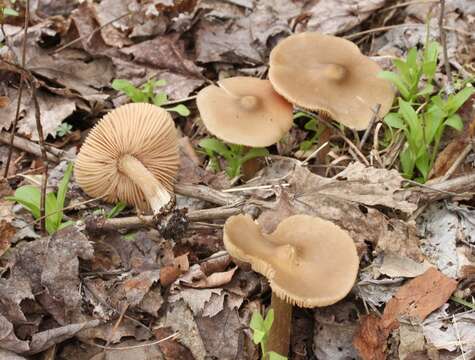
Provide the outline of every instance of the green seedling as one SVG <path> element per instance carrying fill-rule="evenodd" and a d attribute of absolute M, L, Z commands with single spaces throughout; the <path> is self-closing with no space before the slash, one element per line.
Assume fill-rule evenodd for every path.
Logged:
<path fill-rule="evenodd" d="M 13 17 L 19 16 L 19 13 L 11 7 L 3 6 L 5 5 L 0 5 L 0 22 L 4 21 L 3 20 L 3 18 L 10 16 L 15 16 Z M 16 3 L 16 0 L 9 0 L 11 1 L 6 1 L 8 2 L 12 5 Z"/>
<path fill-rule="evenodd" d="M 227 175 L 231 178 L 235 178 L 241 174 L 241 169 L 243 164 L 248 161 L 255 158 L 268 156 L 270 152 L 265 148 L 254 148 L 246 149 L 246 147 L 242 145 L 228 144 L 223 143 L 221 140 L 214 138 L 205 138 L 200 141 L 199 145 L 209 157 L 211 166 L 216 172 L 221 170 L 218 157 L 219 156 L 223 157 L 227 162 L 226 171 Z"/>
<path fill-rule="evenodd" d="M 73 164 L 69 163 L 62 179 L 58 185 L 58 189 L 57 193 L 51 192 L 47 192 L 45 200 L 45 224 L 48 234 L 52 235 L 57 231 L 74 223 L 73 221 L 69 221 L 63 222 L 63 210 L 69 183 L 72 174 Z M 16 189 L 14 196 L 7 197 L 8 200 L 17 202 L 30 212 L 31 212 L 35 219 L 40 219 L 40 205 L 41 193 L 39 187 L 31 185 L 26 185 Z"/>
<path fill-rule="evenodd" d="M 72 125 L 71 125 L 68 123 L 64 122 L 59 125 L 56 130 L 56 136 L 58 137 L 62 137 L 71 133 L 72 131 Z"/>
<path fill-rule="evenodd" d="M 126 208 L 127 204 L 123 202 L 120 201 L 104 216 L 109 219 L 117 216 Z"/>
<path fill-rule="evenodd" d="M 257 311 L 253 312 L 250 323 L 250 327 L 252 331 L 252 339 L 255 344 L 260 346 L 263 360 L 285 360 L 288 358 L 275 352 L 267 350 L 267 344 L 270 332 L 274 319 L 274 309 L 269 309 L 264 320 L 263 316 Z"/>
<path fill-rule="evenodd" d="M 309 120 L 304 125 L 305 130 L 313 133 L 310 138 L 301 142 L 300 146 L 300 150 L 305 151 L 309 150 L 316 145 L 319 138 L 325 129 L 325 127 L 322 123 L 317 120 L 317 118 L 307 113 L 298 111 L 294 116 L 294 120 L 301 118 L 305 118 Z"/>
<path fill-rule="evenodd" d="M 112 88 L 122 92 L 129 97 L 131 101 L 136 103 L 141 102 L 150 103 L 160 107 L 163 107 L 168 101 L 168 97 L 166 93 L 162 92 L 157 92 L 156 89 L 166 85 L 166 80 L 157 80 L 151 79 L 149 80 L 139 88 L 137 87 L 129 81 L 124 79 L 115 79 L 112 83 Z M 190 111 L 184 104 L 179 104 L 173 107 L 169 107 L 163 108 L 169 111 L 175 112 L 182 116 L 190 116 Z"/>
<path fill-rule="evenodd" d="M 386 115 L 384 119 L 385 124 L 389 126 L 391 135 L 394 128 L 402 130 L 406 141 L 399 157 L 403 175 L 407 178 L 416 180 L 420 182 L 426 182 L 435 161 L 441 138 L 447 126 L 451 127 L 457 130 L 462 130 L 463 123 L 460 117 L 456 113 L 459 109 L 475 91 L 472 87 L 464 86 L 459 92 L 449 95 L 445 100 L 440 92 L 434 96 L 434 78 L 440 46 L 436 41 L 426 43 L 424 50 L 418 51 L 414 48 L 409 51 L 405 61 L 400 59 L 394 60 L 395 72 L 383 71 L 380 76 L 389 80 L 396 86 L 400 95 L 397 99 L 397 105 L 394 110 Z"/>

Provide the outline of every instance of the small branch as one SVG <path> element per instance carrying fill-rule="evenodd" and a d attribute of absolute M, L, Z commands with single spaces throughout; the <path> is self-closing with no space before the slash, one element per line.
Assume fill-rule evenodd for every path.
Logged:
<path fill-rule="evenodd" d="M 359 149 L 361 150 L 366 142 L 370 134 L 373 127 L 376 123 L 379 117 L 379 113 L 381 108 L 381 104 L 377 104 L 373 110 L 373 115 L 367 128 L 358 146 Z"/>
<path fill-rule="evenodd" d="M 228 205 L 235 205 L 244 202 L 244 198 L 236 195 L 222 192 L 203 185 L 179 184 L 175 184 L 175 193 L 185 196 L 195 198 L 215 204 L 223 206 Z"/>
<path fill-rule="evenodd" d="M 23 89 L 26 82 L 25 76 L 22 71 L 20 78 L 20 85 L 18 93 L 16 110 L 15 114 L 15 118 L 12 125 L 9 143 L 9 149 L 4 172 L 4 178 L 7 178 L 10 164 L 13 152 L 13 144 L 17 125 L 20 112 L 21 102 L 23 93 Z M 28 29 L 30 13 L 30 0 L 27 0 L 26 3 L 24 25 L 24 35 L 22 45 L 22 50 L 21 65 L 23 69 L 26 63 L 26 48 L 28 33 Z"/>
<path fill-rule="evenodd" d="M 45 220 L 43 217 L 45 216 L 45 206 L 46 194 L 48 171 L 48 161 L 44 138 L 43 130 L 41 122 L 41 113 L 39 103 L 37 97 L 36 90 L 36 83 L 31 83 L 32 97 L 35 109 L 35 114 L 36 124 L 41 151 L 42 155 L 43 167 L 42 182 L 41 189 L 40 212 L 40 217 L 43 218 L 40 223 L 40 227 L 41 231 L 45 231 Z"/>
<path fill-rule="evenodd" d="M 86 219 L 86 229 L 93 232 L 100 231 L 106 231 L 122 229 L 133 229 L 145 227 L 156 227 L 157 223 L 157 218 L 151 215 L 145 216 L 137 217 L 138 216 L 129 217 L 106 219 L 102 217 L 97 217 L 91 216 Z M 231 208 L 223 207 L 209 209 L 192 211 L 185 215 L 187 220 L 190 222 L 197 222 L 209 220 L 215 220 L 226 219 L 231 216 L 239 214 L 243 211 L 242 207 L 235 207 Z"/>
<path fill-rule="evenodd" d="M 450 66 L 448 56 L 447 45 L 446 34 L 444 26 L 445 6 L 445 0 L 440 0 L 440 8 L 439 25 L 440 39 L 443 50 L 444 62 L 445 70 L 447 78 L 446 86 L 445 91 L 447 96 L 453 93 L 454 90 L 452 86 L 452 78 Z"/>
<path fill-rule="evenodd" d="M 15 136 L 14 138 L 13 145 L 14 147 L 39 157 L 42 156 L 41 147 L 36 143 L 29 140 L 21 137 Z M 55 162 L 59 162 L 59 156 L 56 156 L 53 152 L 60 154 L 63 152 L 59 149 L 58 151 L 48 148 L 47 151 L 47 157 L 49 161 Z M 10 135 L 3 131 L 0 131 L 0 142 L 7 144 L 10 144 Z"/>

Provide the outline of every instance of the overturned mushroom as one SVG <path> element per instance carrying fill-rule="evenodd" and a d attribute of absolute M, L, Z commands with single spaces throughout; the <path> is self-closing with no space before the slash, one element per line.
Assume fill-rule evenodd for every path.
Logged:
<path fill-rule="evenodd" d="M 336 303 L 348 294 L 356 279 L 359 263 L 356 247 L 348 233 L 329 221 L 306 215 L 294 215 L 282 221 L 272 234 L 263 234 L 258 224 L 246 215 L 235 215 L 226 221 L 224 229 L 224 244 L 230 255 L 241 261 L 250 263 L 253 269 L 268 278 L 273 292 L 271 305 L 274 309 L 277 326 L 271 330 L 269 349 L 287 356 L 289 340 L 292 303 L 304 307 L 317 307 L 330 305 Z"/>
<path fill-rule="evenodd" d="M 234 77 L 219 81 L 217 86 L 211 85 L 200 91 L 197 97 L 197 104 L 203 123 L 212 134 L 225 141 L 231 143 L 254 147 L 265 147 L 276 143 L 286 134 L 293 124 L 292 111 L 292 105 L 274 91 L 269 81 L 246 77 Z"/>
<path fill-rule="evenodd" d="M 92 197 L 103 197 L 107 201 L 113 203 L 120 200 L 145 211 L 151 209 L 155 215 L 163 210 L 172 200 L 173 184 L 179 165 L 176 130 L 172 119 L 168 112 L 154 105 L 142 103 L 134 103 L 121 106 L 109 113 L 92 129 L 81 148 L 76 160 L 75 171 L 76 180 L 81 188 Z"/>
<path fill-rule="evenodd" d="M 353 129 L 361 130 L 367 127 L 372 117 L 376 105 L 381 104 L 379 115 L 383 116 L 389 111 L 394 99 L 395 91 L 390 82 L 377 76 L 381 69 L 378 64 L 362 54 L 355 44 L 342 38 L 318 33 L 306 32 L 290 36 L 282 41 L 271 51 L 270 60 L 269 78 L 275 90 L 289 101 L 305 109 L 321 111 L 328 114 L 335 120 Z"/>

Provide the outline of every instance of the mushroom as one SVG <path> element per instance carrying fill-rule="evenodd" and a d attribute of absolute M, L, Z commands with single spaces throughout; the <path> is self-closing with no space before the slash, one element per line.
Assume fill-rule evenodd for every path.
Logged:
<path fill-rule="evenodd" d="M 107 201 L 112 203 L 122 201 L 134 206 L 143 211 L 152 210 L 154 214 L 160 213 L 167 204 L 171 203 L 173 190 L 173 182 L 179 166 L 179 160 L 177 142 L 177 135 L 173 120 L 167 111 L 154 105 L 143 103 L 132 103 L 121 106 L 104 116 L 91 131 L 82 146 L 76 160 L 75 171 L 76 180 L 81 188 L 89 195 L 93 197 L 103 197 Z"/>
<path fill-rule="evenodd" d="M 265 147 L 276 143 L 287 133 L 293 124 L 292 105 L 274 91 L 269 81 L 248 77 L 234 77 L 218 81 L 219 86 L 211 85 L 201 90 L 197 97 L 197 105 L 203 122 L 208 131 L 226 142 L 253 147 Z"/>
<path fill-rule="evenodd" d="M 247 215 L 237 215 L 229 218 L 224 225 L 224 244 L 230 255 L 238 260 L 251 264 L 253 270 L 268 278 L 272 291 L 271 305 L 275 312 L 276 325 L 272 327 L 268 345 L 268 349 L 286 356 L 288 352 L 290 331 L 292 304 L 304 307 L 321 307 L 336 303 L 348 294 L 356 279 L 359 263 L 356 247 L 348 233 L 329 221 L 307 215 L 295 215 L 282 220 L 272 234 L 262 233 L 260 226 Z"/>
<path fill-rule="evenodd" d="M 328 114 L 335 120 L 353 129 L 360 130 L 365 129 L 371 121 L 377 104 L 381 105 L 379 115 L 384 116 L 391 108 L 395 94 L 395 90 L 390 82 L 377 76 L 381 69 L 378 64 L 362 54 L 355 44 L 342 38 L 313 32 L 305 32 L 290 36 L 282 41 L 271 51 L 269 63 L 269 78 L 275 90 L 290 102 L 306 109 L 320 111 Z"/>

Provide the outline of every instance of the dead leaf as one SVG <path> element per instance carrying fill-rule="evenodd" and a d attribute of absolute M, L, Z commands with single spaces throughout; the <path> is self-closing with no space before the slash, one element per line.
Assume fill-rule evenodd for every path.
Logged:
<path fill-rule="evenodd" d="M 69 99 L 57 96 L 49 95 L 41 91 L 37 91 L 37 96 L 40 108 L 41 116 L 41 123 L 43 127 L 44 136 L 55 135 L 58 127 L 64 119 L 73 113 L 76 108 L 75 102 Z M 18 126 L 19 133 L 36 141 L 38 137 L 36 126 L 35 110 L 30 91 L 24 90 L 20 109 L 21 113 L 21 119 Z M 9 90 L 10 103 L 6 108 L 2 109 L 2 117 L 0 121 L 0 129 L 8 129 L 11 125 L 15 117 L 17 100 L 17 91 Z"/>
<path fill-rule="evenodd" d="M 159 347 L 165 358 L 165 360 L 173 360 L 177 359 L 190 360 L 194 360 L 193 355 L 188 348 L 187 348 L 178 341 L 174 339 L 170 339 L 159 343 Z M 163 339 L 169 336 L 173 335 L 174 332 L 169 328 L 165 327 L 160 327 L 162 328 L 154 329 L 154 333 L 157 339 Z"/>
<path fill-rule="evenodd" d="M 114 289 L 111 301 L 115 306 L 115 308 L 122 308 L 126 305 L 132 308 L 140 304 L 155 282 L 158 282 L 161 273 L 160 270 L 148 270 L 150 271 L 145 271 L 131 278 L 127 279 Z"/>
<path fill-rule="evenodd" d="M 193 312 L 194 315 L 200 315 L 205 310 L 206 304 L 210 301 L 213 294 L 221 295 L 223 289 L 201 289 L 185 288 L 175 292 L 175 293 L 169 296 L 169 301 L 173 303 L 178 301 L 181 299 L 188 305 Z"/>
<path fill-rule="evenodd" d="M 397 277 L 403 277 L 412 278 L 420 275 L 424 273 L 428 268 L 432 266 L 429 262 L 425 261 L 422 263 L 417 262 L 409 258 L 397 255 L 398 254 L 388 254 L 383 256 L 383 260 L 381 265 L 378 270 L 379 272 L 392 278 Z"/>
<path fill-rule="evenodd" d="M 195 288 L 216 288 L 228 284 L 231 280 L 234 274 L 237 269 L 237 265 L 236 267 L 228 271 L 224 272 L 220 272 L 214 273 L 204 278 L 199 280 L 198 282 L 194 282 L 190 284 L 185 285 Z"/>
<path fill-rule="evenodd" d="M 173 260 L 173 264 L 171 265 L 161 267 L 160 272 L 160 283 L 162 286 L 166 286 L 170 285 L 178 279 L 181 275 L 185 273 L 189 270 L 188 253 L 177 257 Z"/>
<path fill-rule="evenodd" d="M 209 275 L 218 272 L 224 271 L 228 267 L 231 262 L 231 258 L 226 251 L 221 251 L 214 254 L 200 264 L 201 269 L 205 275 Z"/>
<path fill-rule="evenodd" d="M 382 319 L 384 327 L 391 329 L 398 326 L 398 319 L 403 316 L 422 321 L 432 312 L 445 303 L 450 297 L 457 287 L 457 282 L 445 276 L 435 268 L 429 268 L 425 273 L 411 280 L 398 290 L 391 301 L 386 305 Z"/>
<path fill-rule="evenodd" d="M 8 106 L 10 102 L 9 98 L 6 96 L 0 96 L 0 108 L 4 108 Z"/>
<path fill-rule="evenodd" d="M 3 219 L 1 220 L 0 221 L 0 258 L 10 247 L 12 238 L 16 233 L 16 229 L 11 224 L 11 223 Z"/>
<path fill-rule="evenodd" d="M 400 359 L 403 360 L 408 359 L 410 354 L 420 352 L 425 350 L 425 340 L 424 335 L 420 326 L 405 323 L 401 323 L 399 330 L 399 334 L 400 342 L 398 350 Z"/>
<path fill-rule="evenodd" d="M 420 322 L 424 320 L 429 314 L 444 304 L 445 304 L 455 290 L 457 285 L 456 281 L 445 276 L 435 268 L 429 268 L 425 273 L 411 280 L 399 289 L 391 300 L 387 303 L 382 317 L 380 318 L 374 315 L 368 315 L 361 319 L 360 326 L 353 342 L 363 360 L 374 360 L 385 359 L 384 349 L 386 348 L 386 341 L 391 331 L 399 327 L 399 319 L 404 318 L 413 319 Z"/>

